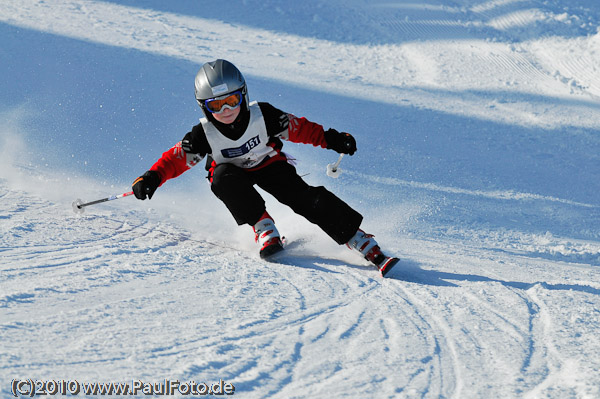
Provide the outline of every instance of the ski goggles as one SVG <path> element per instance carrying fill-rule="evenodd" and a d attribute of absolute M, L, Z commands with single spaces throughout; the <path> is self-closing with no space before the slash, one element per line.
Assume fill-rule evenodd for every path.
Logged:
<path fill-rule="evenodd" d="M 242 94 L 240 90 L 235 92 L 231 93 L 224 96 L 206 100 L 203 101 L 205 108 L 210 112 L 214 114 L 218 114 L 222 113 L 225 108 L 231 109 L 235 109 L 241 105 L 242 99 Z"/>

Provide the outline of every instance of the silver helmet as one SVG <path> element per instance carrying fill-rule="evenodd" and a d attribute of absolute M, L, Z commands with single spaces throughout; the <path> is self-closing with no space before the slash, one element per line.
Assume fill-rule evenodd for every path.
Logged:
<path fill-rule="evenodd" d="M 249 106 L 248 101 L 247 88 L 245 80 L 241 72 L 231 62 L 221 59 L 205 63 L 200 69 L 195 78 L 195 95 L 198 103 L 206 115 L 208 113 L 205 109 L 205 100 L 223 96 L 236 91 L 241 91 L 243 99 L 242 106 L 247 110 Z"/>

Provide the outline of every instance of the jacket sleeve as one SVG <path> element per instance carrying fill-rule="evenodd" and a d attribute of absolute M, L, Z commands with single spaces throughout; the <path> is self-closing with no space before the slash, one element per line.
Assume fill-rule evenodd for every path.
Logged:
<path fill-rule="evenodd" d="M 296 143 L 311 144 L 315 146 L 319 146 L 323 148 L 327 148 L 323 126 L 319 124 L 310 121 L 304 117 L 298 118 L 292 114 L 288 114 L 288 126 L 287 133 L 282 134 L 281 138 Z"/>
<path fill-rule="evenodd" d="M 274 107 L 270 103 L 260 102 L 259 105 L 263 114 L 269 136 L 278 138 L 296 143 L 310 144 L 326 148 L 326 141 L 323 126 L 310 121 L 304 117 L 298 118 L 292 114 L 286 113 Z"/>
<path fill-rule="evenodd" d="M 197 163 L 188 163 L 188 157 L 181 147 L 181 142 L 179 142 L 170 149 L 164 152 L 159 160 L 154 163 L 150 170 L 156 171 L 159 175 L 161 179 L 161 185 L 165 183 L 168 180 L 177 177 L 189 169 Z"/>
<path fill-rule="evenodd" d="M 203 130 L 201 123 L 192 128 L 192 130 L 185 135 L 183 139 L 170 149 L 163 153 L 161 157 L 150 169 L 157 172 L 161 178 L 161 185 L 168 180 L 177 177 L 197 164 L 211 151 Z M 186 146 L 191 147 L 187 153 L 182 144 L 183 141 L 187 141 Z"/>

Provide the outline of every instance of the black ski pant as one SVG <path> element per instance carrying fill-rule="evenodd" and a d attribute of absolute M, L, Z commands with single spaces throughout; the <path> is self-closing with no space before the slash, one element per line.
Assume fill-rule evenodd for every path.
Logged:
<path fill-rule="evenodd" d="M 288 206 L 295 212 L 318 226 L 334 240 L 339 244 L 346 244 L 359 228 L 362 221 L 362 215 L 332 193 L 322 186 L 316 187 L 310 186 L 297 174 L 294 166 L 285 161 L 276 161 L 258 170 L 249 171 L 230 164 L 220 164 L 213 169 L 211 189 L 216 196 L 223 201 L 239 225 L 248 224 L 252 226 L 256 224 L 266 209 L 264 200 L 253 185 L 255 185 L 274 196 L 278 201 Z"/>

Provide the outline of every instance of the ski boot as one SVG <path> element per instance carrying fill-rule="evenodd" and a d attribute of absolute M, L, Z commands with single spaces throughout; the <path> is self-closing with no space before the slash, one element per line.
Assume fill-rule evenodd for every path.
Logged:
<path fill-rule="evenodd" d="M 373 235 L 365 233 L 363 230 L 359 229 L 355 235 L 350 239 L 346 245 L 352 250 L 356 251 L 375 266 L 379 271 L 383 278 L 399 260 L 397 257 L 390 257 L 383 254 L 380 248 L 375 240 Z"/>
<path fill-rule="evenodd" d="M 283 250 L 284 249 L 280 235 L 272 219 L 266 211 L 261 218 L 253 227 L 255 235 L 255 240 L 260 246 L 259 256 L 263 259 L 265 259 Z"/>

